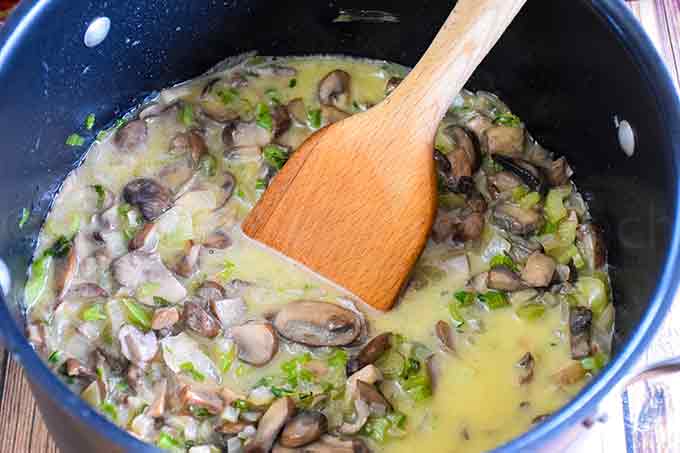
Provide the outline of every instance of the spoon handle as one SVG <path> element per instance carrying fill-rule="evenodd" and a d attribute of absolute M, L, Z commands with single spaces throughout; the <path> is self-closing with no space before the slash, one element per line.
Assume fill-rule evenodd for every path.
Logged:
<path fill-rule="evenodd" d="M 435 133 L 438 124 L 473 72 L 496 43 L 527 0 L 459 0 L 451 13 L 426 52 L 415 67 L 383 104 L 383 108 L 390 110 L 389 116 L 402 127 L 405 121 L 411 120 L 410 126 L 418 125 L 417 131 L 423 134 L 423 138 L 431 140 Z"/>

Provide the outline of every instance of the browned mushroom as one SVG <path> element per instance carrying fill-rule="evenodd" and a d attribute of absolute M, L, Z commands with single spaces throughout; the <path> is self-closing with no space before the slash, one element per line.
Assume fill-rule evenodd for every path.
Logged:
<path fill-rule="evenodd" d="M 547 188 L 545 183 L 543 174 L 533 165 L 530 163 L 520 159 L 514 159 L 501 155 L 494 155 L 494 161 L 502 166 L 507 171 L 515 175 L 527 186 L 532 190 L 544 194 Z"/>
<path fill-rule="evenodd" d="M 78 360 L 74 358 L 70 358 L 66 360 L 65 365 L 66 375 L 73 377 L 78 377 L 92 379 L 96 379 L 96 373 L 90 368 L 82 363 Z"/>
<path fill-rule="evenodd" d="M 488 273 L 487 288 L 503 291 L 516 291 L 525 287 L 525 285 L 517 274 L 507 266 L 503 265 L 494 266 Z"/>
<path fill-rule="evenodd" d="M 135 235 L 129 242 L 128 247 L 130 251 L 137 250 L 149 253 L 154 252 L 159 242 L 159 237 L 155 223 L 146 223 Z"/>
<path fill-rule="evenodd" d="M 349 435 L 356 434 L 361 430 L 368 420 L 370 413 L 370 409 L 367 403 L 361 399 L 356 399 L 354 402 L 354 419 L 350 422 L 345 422 L 337 429 L 340 433 Z M 361 381 L 358 381 L 356 385 L 365 384 Z"/>
<path fill-rule="evenodd" d="M 555 261 L 550 257 L 540 252 L 536 251 L 529 256 L 521 274 L 522 280 L 532 287 L 547 287 L 550 283 L 552 281 L 556 266 Z"/>
<path fill-rule="evenodd" d="M 112 271 L 114 279 L 121 285 L 134 290 L 143 285 L 152 282 L 158 284 L 158 288 L 154 290 L 154 295 L 162 298 L 172 303 L 177 303 L 183 300 L 186 296 L 186 290 L 183 286 L 164 265 L 160 257 L 157 253 L 151 254 L 145 253 L 138 250 L 129 253 L 115 260 L 112 265 Z"/>
<path fill-rule="evenodd" d="M 372 414 L 383 416 L 387 412 L 392 410 L 392 407 L 390 403 L 375 386 L 359 380 L 357 383 L 357 392 L 355 396 L 359 399 L 363 400 L 368 406 Z"/>
<path fill-rule="evenodd" d="M 463 217 L 461 222 L 454 235 L 454 239 L 458 239 L 462 241 L 470 241 L 478 239 L 481 235 L 483 231 L 485 223 L 485 219 L 481 212 L 471 212 Z"/>
<path fill-rule="evenodd" d="M 328 426 L 328 422 L 326 417 L 323 413 L 315 411 L 303 411 L 290 420 L 283 428 L 279 441 L 282 446 L 292 448 L 302 447 L 318 440 L 321 436 L 327 432 Z"/>
<path fill-rule="evenodd" d="M 150 331 L 145 334 L 134 326 L 128 324 L 123 326 L 120 330 L 118 336 L 122 354 L 131 362 L 143 368 L 145 364 L 155 356 L 158 350 L 158 342 L 154 332 Z"/>
<path fill-rule="evenodd" d="M 366 366 L 353 374 L 347 379 L 347 394 L 352 398 L 356 398 L 358 390 L 357 387 L 357 383 L 361 381 L 368 384 L 375 384 L 383 379 L 382 371 L 374 365 L 372 364 Z"/>
<path fill-rule="evenodd" d="M 306 453 L 370 453 L 370 449 L 366 445 L 363 440 L 356 438 L 345 438 L 329 435 L 323 435 L 320 440 L 305 446 L 302 450 Z M 296 449 L 285 447 L 281 445 L 275 445 L 271 453 L 300 453 L 301 449 Z"/>
<path fill-rule="evenodd" d="M 443 350 L 447 352 L 455 352 L 455 343 L 454 334 L 453 330 L 448 322 L 441 320 L 436 323 L 435 328 L 435 333 L 441 345 Z"/>
<path fill-rule="evenodd" d="M 94 283 L 82 283 L 77 285 L 72 286 L 68 293 L 68 296 L 79 299 L 86 299 L 105 298 L 109 295 L 107 291 L 100 286 Z"/>
<path fill-rule="evenodd" d="M 126 202 L 139 208 L 144 218 L 148 221 L 154 220 L 171 207 L 171 195 L 170 191 L 152 179 L 144 178 L 140 178 L 132 181 L 127 184 L 123 191 L 123 196 Z"/>
<path fill-rule="evenodd" d="M 476 115 L 465 123 L 466 128 L 474 133 L 482 147 L 484 150 L 486 147 L 486 137 L 485 132 L 492 127 L 493 127 L 493 123 L 491 119 L 483 115 Z"/>
<path fill-rule="evenodd" d="M 180 317 L 179 310 L 175 307 L 163 307 L 155 310 L 151 322 L 151 328 L 154 330 L 160 330 L 168 328 L 172 326 L 178 322 Z"/>
<path fill-rule="evenodd" d="M 596 270 L 602 268 L 606 262 L 606 248 L 604 240 L 604 236 L 600 227 L 591 223 L 587 223 L 578 227 L 577 232 L 577 245 L 583 256 L 589 269 Z"/>
<path fill-rule="evenodd" d="M 295 415 L 295 402 L 289 397 L 284 397 L 277 400 L 269 407 L 260 420 L 254 438 L 245 446 L 244 453 L 261 453 L 270 451 L 283 426 Z"/>
<path fill-rule="evenodd" d="M 341 108 L 347 104 L 349 96 L 351 78 L 350 74 L 342 70 L 336 69 L 327 74 L 319 83 L 318 88 L 318 97 L 321 104 L 326 105 L 333 105 L 339 108 Z"/>
<path fill-rule="evenodd" d="M 47 333 L 45 324 L 41 323 L 28 323 L 26 330 L 27 337 L 29 341 L 34 347 L 39 348 L 45 345 L 46 335 Z"/>
<path fill-rule="evenodd" d="M 519 177 L 512 173 L 508 171 L 502 171 L 495 174 L 491 175 L 487 177 L 488 185 L 497 193 L 501 193 L 510 191 L 522 185 L 523 181 Z"/>
<path fill-rule="evenodd" d="M 507 230 L 514 234 L 521 235 L 525 235 L 533 232 L 539 229 L 543 225 L 544 221 L 542 215 L 535 211 L 528 209 L 524 209 L 518 206 L 506 203 L 496 207 L 493 212 L 493 221 L 502 228 Z"/>
<path fill-rule="evenodd" d="M 209 304 L 212 312 L 221 323 L 224 328 L 228 328 L 242 323 L 246 317 L 247 311 L 247 307 L 242 298 L 238 297 L 234 298 L 213 300 Z"/>
<path fill-rule="evenodd" d="M 202 246 L 201 244 L 197 244 L 190 240 L 185 243 L 183 254 L 179 261 L 175 267 L 175 272 L 179 275 L 188 278 L 196 272 L 199 255 Z"/>
<path fill-rule="evenodd" d="M 249 427 L 254 427 L 253 423 L 243 421 L 231 422 L 227 421 L 219 425 L 215 430 L 220 433 L 231 435 L 236 435 L 240 433 L 244 430 Z"/>
<path fill-rule="evenodd" d="M 113 139 L 113 143 L 117 146 L 119 150 L 126 152 L 135 152 L 140 150 L 141 146 L 145 144 L 148 135 L 146 122 L 143 120 L 134 120 L 129 122 L 117 130 Z"/>
<path fill-rule="evenodd" d="M 516 365 L 519 370 L 520 375 L 519 377 L 519 381 L 521 385 L 527 384 L 533 379 L 535 362 L 533 355 L 529 352 L 527 352 L 519 360 Z"/>
<path fill-rule="evenodd" d="M 78 271 L 79 261 L 75 243 L 71 247 L 68 254 L 65 258 L 59 260 L 56 267 L 55 278 L 55 283 L 57 295 L 59 300 L 63 299 L 69 291 L 72 283 Z"/>
<path fill-rule="evenodd" d="M 184 305 L 183 318 L 187 326 L 195 333 L 204 337 L 213 338 L 219 334 L 220 330 L 220 323 L 205 309 L 198 302 L 188 301 Z"/>
<path fill-rule="evenodd" d="M 163 416 L 165 412 L 167 393 L 167 379 L 163 379 L 157 383 L 154 389 L 154 399 L 148 409 L 146 413 L 149 417 L 155 418 L 159 418 Z"/>
<path fill-rule="evenodd" d="M 400 84 L 403 80 L 402 78 L 398 77 L 390 77 L 386 83 L 385 90 L 385 95 L 389 95 Z"/>
<path fill-rule="evenodd" d="M 342 346 L 352 343 L 359 335 L 361 331 L 361 320 L 357 314 L 349 310 L 328 302 L 302 300 L 289 303 L 278 312 L 274 319 L 274 326 L 281 335 L 289 340 L 311 346 Z"/>
<path fill-rule="evenodd" d="M 202 245 L 207 248 L 214 249 L 226 249 L 232 245 L 232 241 L 230 237 L 225 233 L 221 231 L 216 231 L 212 233 L 204 240 Z"/>
<path fill-rule="evenodd" d="M 131 389 L 138 393 L 143 387 L 144 383 L 144 379 L 145 373 L 143 368 L 133 363 L 130 363 L 128 367 L 125 374 L 126 382 Z"/>
<path fill-rule="evenodd" d="M 350 114 L 338 108 L 331 105 L 321 105 L 321 115 L 322 121 L 325 125 L 334 123 L 342 120 L 348 118 Z"/>
<path fill-rule="evenodd" d="M 307 113 L 306 108 L 304 102 L 301 98 L 296 98 L 288 102 L 287 106 L 286 106 L 290 116 L 297 124 L 303 126 L 307 124 Z"/>
<path fill-rule="evenodd" d="M 350 375 L 370 364 L 372 364 L 380 358 L 385 352 L 391 348 L 392 332 L 384 332 L 371 339 L 360 351 L 358 355 L 350 360 L 347 365 L 347 374 Z"/>
<path fill-rule="evenodd" d="M 458 179 L 465 177 L 471 177 L 478 168 L 481 160 L 480 152 L 476 143 L 474 136 L 463 128 L 458 126 L 450 126 L 443 130 L 444 135 L 450 137 L 454 145 L 453 150 L 446 154 L 451 166 L 451 171 L 453 176 Z"/>
<path fill-rule="evenodd" d="M 276 105 L 271 108 L 272 129 L 272 133 L 274 138 L 278 137 L 287 132 L 291 125 L 291 118 L 286 106 L 280 105 Z"/>
<path fill-rule="evenodd" d="M 199 159 L 208 152 L 208 148 L 202 135 L 202 134 L 195 130 L 191 130 L 186 132 L 182 132 L 176 135 L 170 142 L 170 153 L 177 154 L 189 153 L 194 163 L 198 163 Z"/>
<path fill-rule="evenodd" d="M 224 407 L 224 404 L 221 398 L 216 394 L 209 391 L 195 389 L 188 385 L 183 387 L 179 393 L 179 398 L 182 405 L 187 408 L 202 408 L 213 414 L 220 414 Z"/>
<path fill-rule="evenodd" d="M 494 155 L 501 155 L 514 158 L 521 157 L 524 146 L 525 133 L 524 129 L 520 127 L 502 126 L 493 126 L 485 130 L 485 141 L 489 154 Z"/>
<path fill-rule="evenodd" d="M 237 346 L 239 359 L 254 366 L 263 366 L 270 362 L 278 351 L 279 341 L 275 331 L 269 323 L 257 322 L 252 322 L 234 327 L 230 330 L 230 334 Z"/>
<path fill-rule="evenodd" d="M 227 296 L 224 288 L 219 284 L 213 281 L 206 281 L 197 289 L 196 296 L 201 299 L 208 303 L 216 300 L 223 299 Z"/>
<path fill-rule="evenodd" d="M 246 121 L 235 120 L 227 123 L 224 127 L 222 137 L 223 141 L 226 146 L 228 152 L 231 148 L 248 147 L 262 147 L 270 143 L 272 139 L 272 133 L 268 130 L 257 125 L 255 121 L 244 122 Z"/>
<path fill-rule="evenodd" d="M 591 355 L 591 328 L 593 316 L 592 311 L 586 307 L 570 307 L 569 314 L 569 325 L 571 352 L 572 359 L 579 360 L 587 357 Z"/>
<path fill-rule="evenodd" d="M 551 186 L 555 187 L 567 184 L 573 173 L 565 158 L 563 157 L 552 161 L 549 167 L 545 169 L 545 174 L 547 179 Z"/>

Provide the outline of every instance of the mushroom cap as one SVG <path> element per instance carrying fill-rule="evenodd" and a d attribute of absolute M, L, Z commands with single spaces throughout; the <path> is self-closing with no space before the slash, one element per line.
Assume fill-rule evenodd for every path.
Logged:
<path fill-rule="evenodd" d="M 300 447 L 311 443 L 319 439 L 328 429 L 328 422 L 326 417 L 323 413 L 316 411 L 303 411 L 290 420 L 283 428 L 279 441 L 282 446 L 293 448 Z"/>
<path fill-rule="evenodd" d="M 152 179 L 146 178 L 138 178 L 128 183 L 123 190 L 123 197 L 126 202 L 139 208 L 143 216 L 146 220 L 151 221 L 157 218 L 164 212 L 171 207 L 172 199 L 170 191 L 157 182 Z"/>
<path fill-rule="evenodd" d="M 237 345 L 239 358 L 245 362 L 255 366 L 263 366 L 270 362 L 278 351 L 279 345 L 279 340 L 271 324 L 263 322 L 252 322 L 231 328 L 230 333 L 231 337 Z"/>
<path fill-rule="evenodd" d="M 326 302 L 301 300 L 289 303 L 278 312 L 274 319 L 274 326 L 281 335 L 289 340 L 310 346 L 343 346 L 354 342 L 361 332 L 361 320 L 357 314 L 352 311 L 331 303 Z"/>

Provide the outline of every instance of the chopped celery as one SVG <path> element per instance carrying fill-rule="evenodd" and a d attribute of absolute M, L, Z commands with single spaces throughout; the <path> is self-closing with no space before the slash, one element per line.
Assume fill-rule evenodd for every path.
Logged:
<path fill-rule="evenodd" d="M 585 370 L 590 371 L 597 373 L 598 372 L 605 367 L 609 360 L 608 356 L 602 352 L 599 352 L 593 356 L 587 357 L 581 360 L 581 365 Z"/>
<path fill-rule="evenodd" d="M 105 190 L 102 185 L 98 184 L 96 184 L 92 186 L 95 191 L 97 195 L 97 207 L 98 209 L 102 209 L 105 200 L 106 194 Z"/>
<path fill-rule="evenodd" d="M 471 292 L 465 291 L 459 291 L 454 294 L 455 299 L 459 302 L 462 307 L 468 306 L 473 304 L 475 300 L 475 294 Z"/>
<path fill-rule="evenodd" d="M 228 372 L 232 365 L 236 357 L 237 347 L 233 346 L 226 351 L 221 353 L 219 363 L 220 370 L 224 373 Z"/>
<path fill-rule="evenodd" d="M 327 359 L 328 366 L 345 369 L 348 361 L 348 356 L 347 352 L 341 349 L 335 349 L 330 355 Z"/>
<path fill-rule="evenodd" d="M 460 302 L 456 301 L 449 304 L 449 312 L 454 322 L 455 327 L 460 327 L 465 324 L 465 319 L 460 310 Z"/>
<path fill-rule="evenodd" d="M 25 308 L 30 309 L 40 298 L 46 289 L 49 275 L 49 269 L 52 258 L 50 255 L 44 255 L 32 263 L 30 267 L 30 276 L 25 286 L 24 295 Z"/>
<path fill-rule="evenodd" d="M 446 193 L 439 193 L 439 204 L 444 207 L 448 209 L 461 208 L 465 206 L 465 199 L 462 195 L 448 192 Z"/>
<path fill-rule="evenodd" d="M 265 103 L 256 103 L 255 112 L 255 116 L 256 124 L 260 127 L 269 131 L 272 131 L 273 126 L 273 122 L 269 108 Z"/>
<path fill-rule="evenodd" d="M 125 298 L 121 300 L 121 301 L 127 310 L 130 322 L 143 330 L 148 331 L 151 327 L 151 314 L 140 304 L 136 302 L 133 299 Z"/>
<path fill-rule="evenodd" d="M 380 357 L 375 364 L 381 371 L 386 378 L 391 379 L 395 379 L 404 374 L 405 364 L 406 362 L 403 356 L 393 348 L 392 348 Z"/>
<path fill-rule="evenodd" d="M 530 193 L 529 192 L 528 189 L 524 186 L 522 185 L 515 188 L 511 190 L 511 196 L 513 201 L 518 202 Z"/>
<path fill-rule="evenodd" d="M 203 174 L 208 177 L 211 177 L 215 176 L 217 169 L 217 161 L 213 155 L 209 154 L 204 154 L 199 160 L 198 167 Z"/>
<path fill-rule="evenodd" d="M 85 139 L 77 133 L 73 133 L 66 138 L 65 144 L 74 147 L 82 146 L 85 142 Z"/>
<path fill-rule="evenodd" d="M 564 200 L 571 192 L 571 186 L 562 186 L 550 190 L 546 198 L 544 209 L 545 216 L 549 222 L 556 223 L 563 219 L 567 215 L 567 211 L 564 205 Z"/>
<path fill-rule="evenodd" d="M 248 402 L 245 400 L 241 399 L 237 399 L 232 403 L 233 407 L 234 407 L 241 410 L 248 410 L 250 406 Z"/>
<path fill-rule="evenodd" d="M 116 406 L 111 403 L 111 402 L 106 401 L 101 403 L 99 407 L 102 413 L 106 415 L 108 418 L 114 422 L 117 422 L 118 418 L 118 412 Z"/>
<path fill-rule="evenodd" d="M 203 382 L 205 379 L 205 375 L 197 370 L 192 362 L 185 362 L 180 365 L 180 370 L 185 373 L 191 376 L 193 380 L 199 382 Z"/>
<path fill-rule="evenodd" d="M 93 304 L 82 312 L 82 319 L 85 321 L 99 321 L 104 320 L 108 318 L 104 312 L 102 304 Z"/>
<path fill-rule="evenodd" d="M 521 122 L 520 118 L 513 114 L 508 112 L 500 114 L 493 120 L 495 124 L 504 126 L 513 127 L 521 127 Z"/>
<path fill-rule="evenodd" d="M 61 355 L 60 351 L 56 350 L 55 349 L 48 357 L 48 363 L 52 364 L 56 364 L 60 361 Z"/>
<path fill-rule="evenodd" d="M 273 144 L 269 144 L 264 147 L 262 154 L 266 162 L 272 167 L 277 169 L 281 169 L 287 161 L 289 156 L 288 151 L 285 147 L 279 145 Z"/>
<path fill-rule="evenodd" d="M 294 88 L 297 84 L 297 79 L 293 78 L 289 80 L 288 87 L 290 88 Z"/>
<path fill-rule="evenodd" d="M 162 449 L 167 450 L 176 450 L 183 449 L 182 442 L 175 438 L 164 432 L 161 432 L 157 441 L 156 446 Z"/>
<path fill-rule="evenodd" d="M 307 120 L 310 127 L 310 128 L 315 129 L 319 129 L 321 126 L 321 113 L 320 109 L 312 109 L 314 110 L 309 110 L 307 113 Z"/>
<path fill-rule="evenodd" d="M 489 291 L 485 293 L 477 296 L 481 302 L 491 310 L 494 310 L 504 308 L 510 306 L 507 297 L 504 293 L 496 291 Z"/>
<path fill-rule="evenodd" d="M 178 116 L 179 114 L 179 119 L 185 126 L 189 127 L 193 125 L 194 121 L 194 114 L 193 107 L 189 104 L 185 104 L 179 111 Z"/>
<path fill-rule="evenodd" d="M 604 283 L 599 278 L 583 276 L 579 277 L 575 285 L 577 292 L 575 296 L 581 306 L 585 306 L 591 309 L 596 318 L 604 311 L 604 310 L 608 304 L 608 298 L 607 289 Z"/>
<path fill-rule="evenodd" d="M 514 271 L 518 270 L 516 265 L 512 259 L 508 255 L 504 254 L 498 254 L 491 259 L 490 264 L 490 268 L 493 268 L 497 266 L 506 266 Z"/>
<path fill-rule="evenodd" d="M 26 224 L 28 222 L 31 211 L 27 208 L 23 207 L 25 208 L 22 208 L 21 214 L 18 225 L 19 229 L 23 229 L 23 228 Z"/>
<path fill-rule="evenodd" d="M 405 378 L 400 379 L 399 382 L 402 387 L 411 398 L 415 401 L 422 401 L 428 398 L 432 395 L 431 383 L 428 370 L 423 366 L 419 366 L 417 373 L 411 373 Z"/>
<path fill-rule="evenodd" d="M 371 417 L 362 428 L 362 433 L 375 441 L 379 443 L 384 443 L 387 437 L 387 432 L 391 424 L 389 420 L 385 417 Z"/>
<path fill-rule="evenodd" d="M 84 125 L 87 130 L 91 130 L 94 126 L 96 119 L 94 113 L 91 113 L 86 116 L 84 123 Z"/>
<path fill-rule="evenodd" d="M 280 104 L 281 102 L 281 98 L 280 94 L 276 88 L 270 88 L 266 90 L 265 89 L 265 94 L 272 102 L 276 104 Z"/>
<path fill-rule="evenodd" d="M 567 264 L 571 260 L 577 255 L 579 254 L 577 247 L 573 244 L 569 246 L 564 248 L 558 248 L 549 250 L 548 254 L 561 264 Z"/>
<path fill-rule="evenodd" d="M 218 273 L 218 278 L 221 280 L 226 282 L 226 281 L 230 280 L 231 276 L 235 270 L 235 265 L 232 261 L 226 260 L 223 267 L 223 270 Z"/>
<path fill-rule="evenodd" d="M 218 90 L 217 94 L 223 103 L 227 105 L 232 103 L 239 98 L 239 91 L 234 88 L 230 87 L 223 90 Z"/>
<path fill-rule="evenodd" d="M 531 303 L 520 307 L 516 310 L 517 315 L 522 319 L 532 321 L 536 320 L 540 318 L 544 315 L 545 311 L 545 307 L 543 304 L 535 303 Z"/>
<path fill-rule="evenodd" d="M 540 202 L 541 198 L 539 192 L 532 192 L 522 197 L 519 201 L 520 206 L 524 209 L 531 209 Z"/>

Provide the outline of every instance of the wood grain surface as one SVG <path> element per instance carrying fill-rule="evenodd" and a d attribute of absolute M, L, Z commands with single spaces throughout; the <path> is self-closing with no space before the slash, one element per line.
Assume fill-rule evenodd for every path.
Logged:
<path fill-rule="evenodd" d="M 595 423 L 588 433 L 569 449 L 569 453 L 680 453 L 680 381 L 676 376 L 641 382 L 630 387 L 624 395 L 611 395 L 602 404 L 601 419 Z M 34 402 L 20 366 L 0 352 L 0 453 L 58 453 L 49 435 Z M 650 36 L 664 58 L 676 82 L 680 87 L 680 0 L 633 0 L 627 2 Z M 644 363 L 652 363 L 661 359 L 680 354 L 680 298 L 675 304 L 664 325 L 644 356 L 639 359 Z"/>

